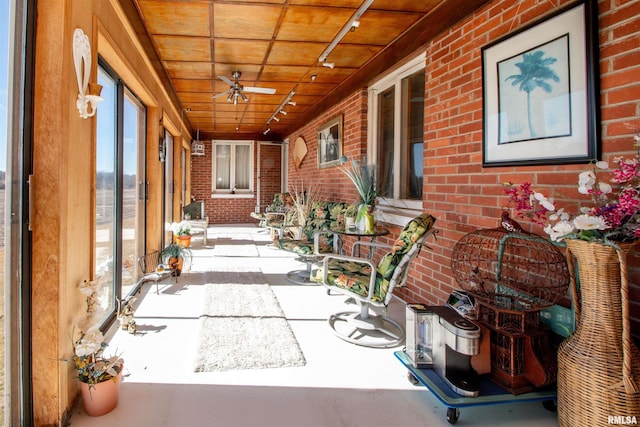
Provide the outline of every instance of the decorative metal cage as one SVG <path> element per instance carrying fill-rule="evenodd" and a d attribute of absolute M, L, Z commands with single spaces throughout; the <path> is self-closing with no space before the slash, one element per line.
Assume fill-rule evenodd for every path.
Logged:
<path fill-rule="evenodd" d="M 474 296 L 497 308 L 525 312 L 533 312 L 554 304 L 567 293 L 569 281 L 569 272 L 564 254 L 549 240 L 534 234 L 508 231 L 503 228 L 477 230 L 466 235 L 454 246 L 451 263 L 453 274 L 459 286 Z"/>

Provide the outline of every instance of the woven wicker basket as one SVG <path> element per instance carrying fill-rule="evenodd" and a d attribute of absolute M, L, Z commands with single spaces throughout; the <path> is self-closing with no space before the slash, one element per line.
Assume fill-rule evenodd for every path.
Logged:
<path fill-rule="evenodd" d="M 573 272 L 573 255 L 577 261 L 580 281 L 579 302 L 575 278 L 572 273 L 571 280 L 577 322 L 575 333 L 561 344 L 558 353 L 558 421 L 560 426 L 596 426 L 609 424 L 610 417 L 640 416 L 640 352 L 631 339 L 628 308 L 628 290 L 626 260 L 627 254 L 633 250 L 633 244 L 621 244 L 619 250 L 599 243 L 576 240 L 567 240 L 567 257 L 569 271 Z"/>

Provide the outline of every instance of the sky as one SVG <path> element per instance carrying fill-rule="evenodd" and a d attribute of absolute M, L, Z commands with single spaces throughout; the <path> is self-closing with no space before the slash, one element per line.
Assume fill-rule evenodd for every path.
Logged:
<path fill-rule="evenodd" d="M 10 0 L 0 0 L 0 171 L 6 171 L 7 143 L 7 115 L 8 111 L 7 107 L 8 101 L 8 67 L 9 25 L 9 20 Z"/>

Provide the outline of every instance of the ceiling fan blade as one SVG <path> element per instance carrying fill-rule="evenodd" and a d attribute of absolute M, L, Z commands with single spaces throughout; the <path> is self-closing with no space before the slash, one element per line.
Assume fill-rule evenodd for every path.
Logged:
<path fill-rule="evenodd" d="M 229 90 L 225 91 L 214 96 L 213 95 L 213 99 L 215 99 L 228 94 L 232 91 L 231 90 L 230 88 Z"/>
<path fill-rule="evenodd" d="M 226 83 L 231 86 L 234 86 L 234 82 L 229 79 L 223 75 L 220 75 L 219 78 Z"/>
<path fill-rule="evenodd" d="M 249 87 L 245 86 L 243 89 L 246 92 L 256 93 L 269 94 L 275 94 L 277 89 L 271 88 Z"/>

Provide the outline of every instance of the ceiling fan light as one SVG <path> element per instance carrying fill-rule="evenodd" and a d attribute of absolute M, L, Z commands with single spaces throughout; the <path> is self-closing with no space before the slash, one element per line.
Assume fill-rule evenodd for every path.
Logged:
<path fill-rule="evenodd" d="M 232 102 L 234 97 L 233 98 L 233 93 L 230 93 L 228 97 L 227 96 L 227 101 L 230 102 Z"/>
<path fill-rule="evenodd" d="M 240 95 L 242 99 L 244 102 L 248 102 L 248 98 L 242 93 L 240 93 Z"/>

